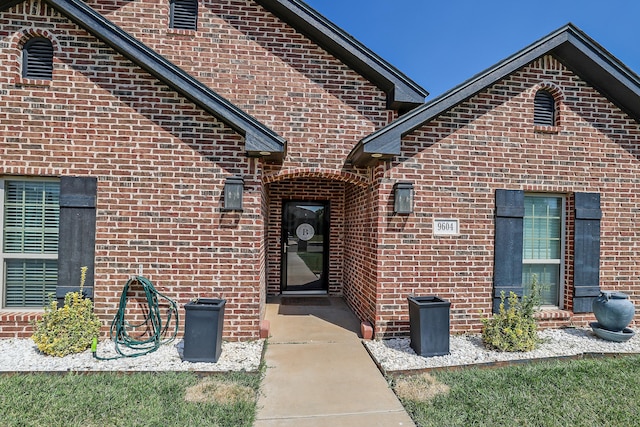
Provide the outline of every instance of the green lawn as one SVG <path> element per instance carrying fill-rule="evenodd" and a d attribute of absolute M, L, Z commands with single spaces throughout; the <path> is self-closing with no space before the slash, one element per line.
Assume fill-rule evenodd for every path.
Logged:
<path fill-rule="evenodd" d="M 492 369 L 471 369 L 437 372 L 427 376 L 400 377 L 394 380 L 394 387 L 406 408 L 419 426 L 640 426 L 640 355 L 627 357 L 548 362 Z M 255 417 L 257 395 L 261 378 L 259 374 L 229 373 L 200 378 L 192 373 L 123 373 L 14 374 L 0 375 L 0 426 L 172 426 L 198 425 L 240 427 L 251 426 Z"/>
<path fill-rule="evenodd" d="M 251 426 L 255 417 L 257 394 L 261 378 L 259 374 L 232 373 L 199 378 L 193 373 L 165 373 L 124 374 L 110 373 L 82 374 L 69 373 L 61 374 L 20 374 L 0 375 L 0 426 L 221 426 Z"/>
<path fill-rule="evenodd" d="M 320 253 L 314 252 L 299 252 L 298 254 L 310 270 L 315 274 L 321 274 L 323 270 L 323 253 L 319 252 Z"/>
<path fill-rule="evenodd" d="M 396 378 L 394 386 L 404 405 L 419 426 L 590 426 L 640 426 L 640 356 L 628 357 L 546 362 L 492 369 L 472 369 L 437 372 L 425 377 Z"/>

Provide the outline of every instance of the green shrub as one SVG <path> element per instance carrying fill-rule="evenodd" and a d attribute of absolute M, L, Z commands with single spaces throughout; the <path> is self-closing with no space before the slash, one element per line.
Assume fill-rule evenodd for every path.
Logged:
<path fill-rule="evenodd" d="M 483 319 L 482 338 L 484 344 L 487 348 L 500 351 L 515 352 L 524 352 L 534 350 L 539 342 L 537 331 L 537 321 L 534 316 L 535 310 L 540 300 L 540 290 L 537 284 L 537 280 L 534 276 L 531 296 L 524 296 L 520 299 L 514 292 L 510 292 L 507 302 L 509 307 L 505 309 L 505 292 L 501 292 L 501 302 L 499 308 L 499 312 L 492 317 Z"/>
<path fill-rule="evenodd" d="M 86 267 L 82 267 L 80 292 L 70 292 L 65 295 L 64 306 L 59 308 L 56 300 L 52 298 L 50 305 L 43 308 L 45 312 L 42 318 L 35 323 L 32 338 L 39 350 L 45 354 L 62 357 L 69 354 L 82 352 L 90 346 L 94 337 L 99 335 L 101 323 L 93 311 L 93 305 L 91 300 L 82 296 L 82 289 L 86 272 Z"/>

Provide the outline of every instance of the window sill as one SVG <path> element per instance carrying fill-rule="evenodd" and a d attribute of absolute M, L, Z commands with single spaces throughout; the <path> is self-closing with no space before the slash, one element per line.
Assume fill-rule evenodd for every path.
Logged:
<path fill-rule="evenodd" d="M 26 308 L 23 310 L 16 308 L 4 308 L 0 310 L 0 322 L 30 322 L 35 320 L 41 317 L 44 312 L 44 309 L 30 308 Z"/>
<path fill-rule="evenodd" d="M 52 80 L 30 79 L 28 78 L 19 77 L 15 78 L 13 83 L 18 86 L 31 86 L 48 87 L 52 85 Z"/>
<path fill-rule="evenodd" d="M 556 308 L 543 308 L 539 311 L 537 311 L 534 315 L 535 318 L 539 320 L 545 320 L 554 319 L 569 320 L 572 316 L 572 312 Z"/>
<path fill-rule="evenodd" d="M 197 35 L 197 30 L 185 29 L 168 28 L 166 35 L 170 35 L 194 36 Z"/>
<path fill-rule="evenodd" d="M 560 133 L 560 127 L 558 126 L 548 126 L 534 125 L 534 132 L 536 133 L 549 134 L 556 134 Z"/>

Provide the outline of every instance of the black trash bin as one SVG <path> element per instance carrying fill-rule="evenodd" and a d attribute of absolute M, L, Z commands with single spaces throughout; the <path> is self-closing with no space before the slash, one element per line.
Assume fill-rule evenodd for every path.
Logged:
<path fill-rule="evenodd" d="M 223 299 L 207 299 L 201 298 L 185 304 L 185 315 L 183 359 L 192 362 L 217 362 L 221 352 L 224 317 L 224 307 L 227 301 Z"/>
<path fill-rule="evenodd" d="M 449 316 L 450 302 L 442 299 L 436 296 L 408 296 L 410 324 L 410 346 L 418 355 L 426 357 L 445 355 L 449 354 L 450 320 Z"/>

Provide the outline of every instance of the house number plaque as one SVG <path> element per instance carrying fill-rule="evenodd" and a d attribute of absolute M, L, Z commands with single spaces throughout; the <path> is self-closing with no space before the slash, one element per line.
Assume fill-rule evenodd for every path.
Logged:
<path fill-rule="evenodd" d="M 433 234 L 436 236 L 454 236 L 459 234 L 459 219 L 434 219 L 433 224 Z"/>

